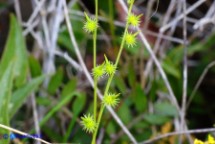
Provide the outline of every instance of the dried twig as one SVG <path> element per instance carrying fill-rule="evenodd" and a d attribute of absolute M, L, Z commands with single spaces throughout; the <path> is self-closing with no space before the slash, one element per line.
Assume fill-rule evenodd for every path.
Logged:
<path fill-rule="evenodd" d="M 175 132 L 167 133 L 156 137 L 150 140 L 147 140 L 140 143 L 138 144 L 149 144 L 154 143 L 154 142 L 167 137 L 176 135 L 187 134 L 202 133 L 215 132 L 215 128 L 206 128 L 204 129 L 198 129 L 185 131 Z"/>
<path fill-rule="evenodd" d="M 145 68 L 144 61 L 144 57 L 140 55 L 143 53 L 143 49 L 140 49 L 140 53 L 139 51 L 140 57 L 139 72 L 141 81 L 141 85 L 143 89 L 145 87 L 146 79 L 144 71 L 144 66 Z M 144 23 L 143 27 L 143 31 L 145 31 L 149 28 L 148 27 L 150 21 L 151 15 L 150 17 L 152 10 L 153 6 L 155 2 L 155 0 L 150 0 L 152 1 L 149 1 L 147 5 L 147 9 Z"/>
<path fill-rule="evenodd" d="M 128 129 L 130 129 L 136 124 L 144 119 L 144 114 L 140 114 L 140 115 L 136 117 L 127 125 Z M 117 140 L 123 135 L 123 131 L 121 129 L 118 133 L 114 134 L 114 136 L 111 141 L 110 143 L 112 144 L 116 143 Z"/>
<path fill-rule="evenodd" d="M 55 50 L 54 53 L 56 55 L 62 57 L 68 61 L 69 61 L 69 62 L 74 68 L 80 72 L 83 72 L 83 70 L 81 66 L 74 60 L 67 54 L 69 53 L 64 52 L 66 53 L 64 53 L 60 51 Z"/>
<path fill-rule="evenodd" d="M 188 108 L 189 107 L 191 102 L 195 95 L 197 90 L 201 84 L 209 69 L 213 67 L 214 65 L 215 67 L 215 61 L 212 61 L 212 62 L 208 64 L 201 75 L 196 84 L 193 90 L 187 103 L 187 110 Z"/>
<path fill-rule="evenodd" d="M 48 22 L 47 17 L 47 11 L 43 10 L 41 10 L 42 22 L 43 29 L 45 36 L 45 46 L 47 50 L 47 54 L 44 58 L 44 66 L 43 68 L 45 73 L 50 74 L 54 72 L 55 72 L 55 66 L 54 61 L 55 63 L 55 57 L 54 52 L 56 48 L 57 40 L 60 27 L 60 25 L 63 19 L 61 15 L 62 15 L 63 11 L 62 10 L 62 1 L 56 1 L 54 2 L 50 2 L 49 8 L 51 12 L 54 11 L 54 12 L 52 15 L 52 16 Z M 46 86 L 49 80 L 49 79 L 48 77 L 45 81 L 45 84 Z M 56 11 L 55 9 L 56 6 Z"/>
<path fill-rule="evenodd" d="M 41 0 L 40 2 L 36 1 L 34 2 L 38 4 L 37 5 L 32 14 L 31 15 L 31 16 L 26 23 L 26 25 L 31 26 L 31 25 L 33 21 L 39 13 L 42 7 L 46 0 Z"/>
<path fill-rule="evenodd" d="M 18 18 L 19 23 L 23 22 L 22 21 L 22 18 L 20 8 L 19 0 L 14 0 L 14 3 L 16 14 Z"/>
<path fill-rule="evenodd" d="M 46 144 L 52 144 L 40 138 L 32 136 L 29 134 L 18 130 L 4 125 L 0 124 L 0 128 L 2 128 L 15 133 L 25 136 L 29 138 L 31 138 L 37 140 Z"/>
<path fill-rule="evenodd" d="M 207 14 L 205 15 L 206 16 L 197 21 L 193 27 L 195 29 L 199 29 L 197 28 L 203 29 L 204 25 L 211 23 L 215 25 L 215 0 L 207 12 Z"/>
<path fill-rule="evenodd" d="M 182 94 L 183 92 L 182 99 L 181 116 L 181 131 L 183 131 L 187 129 L 186 120 L 185 122 L 186 110 L 187 95 L 188 77 L 188 66 L 187 49 L 187 42 L 186 44 L 187 38 L 187 17 L 185 13 L 186 13 L 186 0 L 182 0 L 181 2 L 183 6 L 182 5 L 183 9 L 183 32 L 184 46 L 183 63 L 183 89 Z M 193 143 L 190 135 L 188 134 L 186 134 L 187 137 L 191 144 L 192 143 Z M 180 138 L 182 138 L 181 136 Z"/>
<path fill-rule="evenodd" d="M 33 112 L 34 122 L 36 133 L 39 134 L 41 133 L 40 130 L 38 119 L 38 114 L 36 105 L 35 94 L 33 93 L 32 92 L 31 97 Z M 38 140 L 37 144 L 41 144 L 40 140 L 39 142 Z"/>
<path fill-rule="evenodd" d="M 163 32 L 165 31 L 175 23 L 182 19 L 184 16 L 184 14 L 182 14 L 180 15 L 173 20 L 172 21 L 161 28 L 160 31 Z M 189 14 L 190 13 L 195 9 L 205 2 L 207 0 L 199 0 L 190 7 L 186 10 L 185 15 Z"/>
<path fill-rule="evenodd" d="M 97 142 L 97 144 L 102 144 L 103 138 L 104 138 L 105 130 L 104 128 L 101 128 L 99 134 Z"/>
<path fill-rule="evenodd" d="M 168 20 L 170 17 L 170 16 L 174 9 L 174 7 L 176 4 L 175 0 L 171 0 L 170 5 L 168 8 L 167 12 L 164 18 L 162 25 L 165 26 L 168 21 Z M 157 53 L 158 49 L 159 49 L 162 38 L 164 34 L 164 33 L 160 31 L 156 40 L 155 45 L 153 49 L 154 53 Z M 146 68 L 144 72 L 144 75 L 147 79 L 149 72 L 150 74 L 150 71 L 152 67 L 153 61 L 152 56 L 148 61 L 146 65 Z"/>
<path fill-rule="evenodd" d="M 25 36 L 30 32 L 37 26 L 38 26 L 38 25 L 40 21 L 38 18 L 30 25 L 29 25 L 25 23 L 23 23 L 23 26 L 27 28 L 23 31 L 23 33 L 24 37 Z"/>
<path fill-rule="evenodd" d="M 183 32 L 184 46 L 183 67 L 183 89 L 182 93 L 183 93 L 182 97 L 182 101 L 181 116 L 181 127 L 183 131 L 184 129 L 185 115 L 186 107 L 187 93 L 187 89 L 188 73 L 188 68 L 187 51 L 187 46 L 186 42 L 187 38 L 187 25 L 186 18 L 187 20 L 186 16 L 185 11 L 186 13 L 186 0 L 184 0 L 181 2 L 183 6 L 183 15 L 184 13 L 183 22 Z"/>

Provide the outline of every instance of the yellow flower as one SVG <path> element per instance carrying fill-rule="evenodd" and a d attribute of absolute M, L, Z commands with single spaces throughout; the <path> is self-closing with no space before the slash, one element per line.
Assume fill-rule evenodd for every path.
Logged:
<path fill-rule="evenodd" d="M 135 34 L 131 33 L 128 33 L 128 31 L 125 35 L 125 42 L 128 47 L 134 47 L 132 46 L 136 45 L 136 35 L 139 33 L 133 33 Z"/>
<path fill-rule="evenodd" d="M 98 28 L 98 24 L 96 19 L 89 18 L 89 16 L 85 13 L 84 12 L 86 19 L 86 21 L 84 25 L 84 30 L 89 33 L 93 32 Z"/>
<path fill-rule="evenodd" d="M 200 140 L 196 139 L 194 140 L 194 144 L 204 144 L 204 142 Z"/>
<path fill-rule="evenodd" d="M 81 126 L 82 124 L 83 128 L 86 132 L 93 133 L 96 129 L 97 125 L 93 118 L 93 115 L 92 117 L 89 113 L 88 115 L 83 115 L 85 116 L 81 117 L 82 122 L 81 120 Z"/>
<path fill-rule="evenodd" d="M 115 107 L 119 102 L 119 98 L 117 97 L 121 94 L 112 94 L 110 93 L 106 95 L 103 97 L 102 103 L 107 106 L 110 106 Z"/>
<path fill-rule="evenodd" d="M 135 27 L 138 27 L 140 23 L 140 18 L 142 15 L 143 14 L 137 15 L 136 15 L 132 13 L 128 15 L 127 19 L 128 23 Z"/>
<path fill-rule="evenodd" d="M 215 144 L 215 140 L 209 133 L 208 138 L 208 144 Z"/>

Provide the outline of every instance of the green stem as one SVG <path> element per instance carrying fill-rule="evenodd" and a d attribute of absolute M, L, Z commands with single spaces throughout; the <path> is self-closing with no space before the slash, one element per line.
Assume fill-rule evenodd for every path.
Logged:
<path fill-rule="evenodd" d="M 96 123 L 97 113 L 97 86 L 98 80 L 94 75 L 94 119 Z M 96 58 L 97 58 L 96 54 L 97 38 L 97 28 L 94 32 L 93 37 L 93 68 L 97 67 L 96 66 Z M 98 0 L 95 0 L 95 18 L 98 24 Z M 92 144 L 95 144 L 95 140 L 92 140 Z"/>
<path fill-rule="evenodd" d="M 96 54 L 97 38 L 97 28 L 94 32 L 93 37 L 93 68 L 97 67 L 96 66 L 96 60 L 97 56 Z M 97 78 L 94 77 L 94 119 L 96 122 L 97 112 L 97 82 L 98 82 Z M 98 23 L 98 0 L 95 0 L 95 18 Z"/>
<path fill-rule="evenodd" d="M 98 123 L 99 124 L 101 120 L 101 118 L 103 114 L 104 108 L 105 110 L 105 106 L 106 105 L 102 104 L 102 108 L 101 106 L 98 118 Z M 96 141 L 96 137 L 98 130 L 99 125 L 98 125 L 97 126 L 97 127 L 94 133 L 93 132 L 93 136 L 92 143 L 90 144 L 97 144 L 95 143 Z"/>
<path fill-rule="evenodd" d="M 97 116 L 97 92 L 96 94 L 97 90 L 97 84 L 98 82 L 96 78 L 94 78 L 94 119 L 96 122 Z"/>
<path fill-rule="evenodd" d="M 117 67 L 119 62 L 119 60 L 121 56 L 122 51 L 124 47 L 125 41 L 125 34 L 127 33 L 129 25 L 128 21 L 126 24 L 126 26 L 123 34 L 123 38 L 120 46 L 120 49 L 117 56 L 115 63 L 115 67 Z M 114 74 L 112 74 L 108 80 L 105 90 L 104 95 L 106 95 L 108 93 L 110 85 L 112 81 Z M 128 14 L 132 13 L 131 12 L 132 6 L 132 3 L 129 8 Z"/>
<path fill-rule="evenodd" d="M 120 60 L 121 55 L 125 42 L 125 34 L 127 33 L 129 25 L 128 21 L 126 24 L 126 26 L 124 32 L 122 41 L 121 43 L 119 52 L 116 59 L 116 60 L 115 64 L 116 68 L 119 62 L 119 58 Z M 95 144 L 97 134 L 101 119 L 101 117 L 102 117 L 105 106 L 103 104 L 102 107 L 100 109 L 99 115 L 97 123 L 97 127 L 94 133 L 93 134 L 92 144 Z M 104 95 L 107 95 L 108 91 L 109 91 L 110 85 L 112 81 L 114 74 L 113 74 L 109 77 L 105 90 Z M 133 4 L 130 4 L 129 10 L 128 13 L 129 15 L 131 12 L 131 11 Z"/>

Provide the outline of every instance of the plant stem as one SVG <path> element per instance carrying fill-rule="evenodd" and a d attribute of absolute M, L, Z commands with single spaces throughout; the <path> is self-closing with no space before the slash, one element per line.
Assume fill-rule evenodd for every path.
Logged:
<path fill-rule="evenodd" d="M 119 62 L 119 60 L 121 56 L 122 51 L 124 47 L 125 41 L 125 34 L 127 33 L 129 25 L 129 24 L 127 21 L 126 25 L 123 35 L 122 41 L 120 47 L 120 49 L 117 56 L 115 63 L 115 67 L 117 67 Z M 108 80 L 105 90 L 104 95 L 106 95 L 108 93 L 110 85 L 112 81 L 114 74 L 112 74 Z M 128 15 L 131 13 L 132 5 L 132 3 L 129 8 Z"/>
<path fill-rule="evenodd" d="M 97 86 L 98 80 L 94 75 L 94 119 L 96 123 L 97 113 Z M 96 54 L 97 38 L 97 28 L 94 32 L 93 37 L 93 68 L 97 67 L 96 66 L 96 60 L 97 56 Z M 95 0 L 95 18 L 98 24 L 98 0 Z M 95 140 L 93 137 L 92 144 L 95 144 Z"/>
<path fill-rule="evenodd" d="M 98 81 L 97 78 L 94 78 L 94 119 L 96 122 L 97 116 L 97 91 L 96 93 L 97 89 L 97 85 Z"/>
<path fill-rule="evenodd" d="M 97 112 L 97 87 L 98 79 L 94 77 L 94 119 L 96 122 Z M 93 37 L 93 68 L 97 67 L 96 66 L 96 60 L 97 56 L 96 54 L 97 38 L 97 28 L 94 32 Z M 95 18 L 98 23 L 98 0 L 95 0 Z"/>
<path fill-rule="evenodd" d="M 126 26 L 123 34 L 123 38 L 120 46 L 120 49 L 117 56 L 116 61 L 114 65 L 117 67 L 117 66 L 119 62 L 119 60 L 121 56 L 122 51 L 124 47 L 125 41 L 125 34 L 126 34 L 128 30 L 129 24 L 130 23 L 126 22 Z M 97 123 L 97 127 L 94 133 L 93 134 L 92 144 L 95 144 L 96 138 L 96 137 L 100 123 L 103 112 L 105 108 L 104 103 L 101 108 L 100 109 L 100 110 Z M 114 74 L 113 74 L 109 77 L 105 90 L 104 95 L 107 95 L 108 91 L 109 91 L 110 85 L 112 81 Z M 133 4 L 130 4 L 129 10 L 128 12 L 128 16 L 131 12 L 131 11 Z"/>
<path fill-rule="evenodd" d="M 93 132 L 93 136 L 92 143 L 90 144 L 97 144 L 95 143 L 96 141 L 96 136 L 98 131 L 99 125 L 99 124 L 101 120 L 102 115 L 105 108 L 105 106 L 103 103 L 102 106 L 100 109 L 100 110 L 98 118 L 98 123 L 96 124 L 98 124 L 96 129 L 94 133 Z"/>

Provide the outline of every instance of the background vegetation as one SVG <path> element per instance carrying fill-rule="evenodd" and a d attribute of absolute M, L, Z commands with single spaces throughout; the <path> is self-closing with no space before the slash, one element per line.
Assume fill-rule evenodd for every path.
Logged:
<path fill-rule="evenodd" d="M 126 144 L 131 143 L 191 143 L 194 138 L 205 139 L 208 133 L 214 134 L 215 106 L 213 101 L 215 94 L 214 90 L 215 84 L 214 54 L 215 36 L 214 30 L 215 18 L 215 2 L 211 0 L 200 0 L 196 1 L 190 0 L 168 0 L 164 1 L 154 0 L 136 0 L 133 13 L 143 14 L 140 29 L 145 37 L 138 36 L 138 43 L 132 48 L 125 47 L 115 76 L 111 85 L 111 90 L 120 93 L 120 103 L 114 110 L 106 110 L 98 133 L 97 144 L 121 143 Z M 93 18 L 94 12 L 94 0 L 71 0 L 64 4 L 64 0 L 31 0 L 15 0 L 13 1 L 0 1 L 0 105 L 0 123 L 30 134 L 41 134 L 41 138 L 50 142 L 81 143 L 88 144 L 91 140 L 91 135 L 84 132 L 80 124 L 80 117 L 85 113 L 93 112 L 93 94 L 92 81 L 90 75 L 93 64 L 92 51 L 92 35 L 83 31 L 84 19 L 84 11 L 89 12 Z M 125 24 L 126 17 L 125 2 L 121 0 L 99 0 L 99 22 L 97 56 L 97 64 L 104 62 L 104 53 L 110 60 L 115 61 Z M 41 143 L 28 138 L 29 139 L 13 139 L 10 143 Z M 98 82 L 100 91 L 104 91 L 106 78 L 105 77 Z M 9 134 L 7 130 L 0 128 L 1 135 Z M 1 139 L 0 143 L 8 143 L 10 139 Z M 69 16 L 70 20 L 69 24 L 65 22 L 65 16 Z M 68 25 L 72 26 L 72 30 L 68 30 Z"/>

